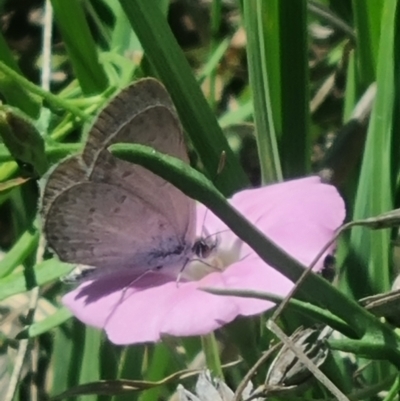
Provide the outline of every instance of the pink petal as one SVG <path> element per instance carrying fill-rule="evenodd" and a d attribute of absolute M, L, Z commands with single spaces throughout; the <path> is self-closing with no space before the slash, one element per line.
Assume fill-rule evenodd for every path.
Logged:
<path fill-rule="evenodd" d="M 118 344 L 126 344 L 140 342 L 158 341 L 163 334 L 178 336 L 191 336 L 205 334 L 210 332 L 233 320 L 239 314 L 235 305 L 230 303 L 228 299 L 211 295 L 197 289 L 198 282 L 179 283 L 178 287 L 176 282 L 171 282 L 160 286 L 154 287 L 133 295 L 120 304 L 106 325 L 106 331 L 111 341 Z M 207 285 L 218 286 L 223 286 L 220 274 L 216 273 L 207 276 Z"/>
<path fill-rule="evenodd" d="M 262 231 L 273 241 L 291 255 L 307 266 L 333 236 L 334 232 L 342 223 L 345 217 L 345 205 L 335 187 L 321 183 L 320 177 L 314 176 L 271 185 L 259 188 L 241 191 L 232 198 L 231 203 L 250 221 Z M 198 235 L 204 234 L 204 222 L 207 234 L 220 233 L 222 246 L 229 247 L 237 238 L 218 217 L 208 210 L 204 220 L 205 206 L 199 205 L 198 210 L 197 231 Z M 248 256 L 254 252 L 245 243 L 241 252 L 241 256 Z M 317 264 L 315 270 L 321 269 L 326 255 L 333 251 L 332 245 Z"/>
<path fill-rule="evenodd" d="M 345 215 L 345 205 L 334 186 L 321 183 L 319 177 L 308 177 L 253 190 L 242 191 L 233 197 L 232 204 L 272 240 L 287 252 L 305 265 L 310 264 L 314 258 L 332 237 L 334 232 L 343 222 Z M 317 270 L 322 268 L 324 257 L 322 257 L 316 267 Z M 331 251 L 333 247 L 328 250 L 325 255 Z"/>
<path fill-rule="evenodd" d="M 145 290 L 149 287 L 160 286 L 170 281 L 170 278 L 162 275 L 154 275 L 152 272 L 133 283 L 136 277 L 124 271 L 124 274 L 110 274 L 82 284 L 72 291 L 66 294 L 63 298 L 63 302 L 72 312 L 78 319 L 89 325 L 101 328 L 105 327 L 107 321 L 115 311 L 115 306 L 119 304 L 129 296 L 129 290 L 126 288 L 134 285 L 135 291 L 139 292 Z"/>
<path fill-rule="evenodd" d="M 158 341 L 163 334 L 179 336 L 192 336 L 208 333 L 233 320 L 238 314 L 237 306 L 231 303 L 227 298 L 211 295 L 197 289 L 199 282 L 176 283 L 163 275 L 155 273 L 149 273 L 127 288 L 132 278 L 124 277 L 104 278 L 84 284 L 64 296 L 63 303 L 81 320 L 87 324 L 105 329 L 110 340 L 116 344 L 126 344 Z M 223 278 L 220 273 L 214 273 L 209 275 L 202 280 L 202 285 L 224 287 Z"/>
<path fill-rule="evenodd" d="M 334 187 L 326 184 L 322 184 L 319 177 L 309 177 L 256 189 L 242 191 L 234 196 L 231 202 L 244 216 L 254 224 L 279 246 L 306 266 L 310 264 L 320 251 L 332 237 L 334 232 L 343 222 L 345 215 L 344 203 Z M 268 292 L 283 296 L 287 294 L 293 286 L 292 282 L 261 260 L 247 245 L 243 244 L 241 254 L 244 259 L 233 264 L 223 272 L 225 288 L 236 289 L 244 289 Z M 258 314 L 274 305 L 270 302 L 253 299 L 235 297 L 233 302 L 237 303 L 240 315 L 247 315 Z M 207 212 L 207 230 L 212 232 L 210 226 L 216 233 L 227 228 L 213 213 Z M 333 245 L 319 260 L 314 269 L 318 271 L 322 268 L 325 256 L 332 251 Z M 227 237 L 221 241 L 226 245 L 231 241 L 234 233 L 228 232 L 221 235 Z"/>
<path fill-rule="evenodd" d="M 285 295 L 294 286 L 290 281 L 259 259 L 249 247 L 243 243 L 212 213 L 199 205 L 198 210 L 198 234 L 208 235 L 218 232 L 222 242 L 218 246 L 220 250 L 232 248 L 240 249 L 241 260 L 232 264 L 222 273 L 213 273 L 196 282 L 182 282 L 178 285 L 167 276 L 151 272 L 135 281 L 131 275 L 117 273 L 112 276 L 106 276 L 81 285 L 64 297 L 63 301 L 79 319 L 88 324 L 105 329 L 111 341 L 118 344 L 125 344 L 158 341 L 163 334 L 182 336 L 200 335 L 214 330 L 231 321 L 239 315 L 250 315 L 260 313 L 271 307 L 271 302 L 235 297 L 226 297 L 211 295 L 197 289 L 203 287 L 251 289 Z M 331 237 L 344 218 L 344 204 L 334 187 L 320 183 L 319 177 L 310 177 L 258 189 L 244 191 L 234 196 L 231 203 L 268 236 L 301 262 L 308 264 Z"/>
<path fill-rule="evenodd" d="M 225 280 L 225 288 L 230 289 L 252 290 L 265 292 L 283 296 L 287 294 L 294 285 L 291 281 L 257 257 L 252 257 L 232 265 L 223 273 Z M 231 297 L 232 302 L 235 302 L 238 308 L 238 314 L 244 316 L 258 314 L 265 311 L 274 306 L 274 303 L 257 299 L 233 297 Z"/>

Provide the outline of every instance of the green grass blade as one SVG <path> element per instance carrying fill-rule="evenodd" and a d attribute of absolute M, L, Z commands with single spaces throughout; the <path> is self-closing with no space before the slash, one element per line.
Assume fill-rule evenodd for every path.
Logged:
<path fill-rule="evenodd" d="M 82 384 L 96 381 L 100 379 L 100 350 L 101 342 L 103 334 L 101 330 L 93 328 L 87 326 L 85 330 L 85 341 L 83 351 L 82 362 L 80 371 L 79 384 Z M 87 395 L 89 396 L 80 397 L 80 400 L 85 401 L 97 401 L 97 395 Z"/>
<path fill-rule="evenodd" d="M 50 392 L 51 396 L 64 392 L 71 384 L 71 376 L 69 373 L 69 368 L 72 361 L 72 357 L 74 354 L 74 348 L 76 348 L 79 343 L 73 341 L 73 337 L 71 335 L 71 329 L 73 325 L 72 321 L 67 324 L 57 329 L 53 337 L 53 351 L 51 355 L 51 366 L 53 367 L 52 374 L 49 381 L 51 383 Z"/>
<path fill-rule="evenodd" d="M 268 75 L 269 71 L 267 70 L 271 63 L 267 64 L 266 45 L 265 40 L 268 32 L 264 28 L 269 25 L 265 23 L 268 16 L 266 3 L 261 0 L 249 0 L 244 3 L 244 11 L 247 39 L 247 47 L 250 83 L 252 88 L 254 107 L 254 118 L 256 126 L 256 134 L 262 179 L 263 183 L 273 182 L 278 180 L 282 180 L 282 174 L 277 142 L 276 122 L 280 117 L 273 115 L 272 105 L 274 102 L 273 95 L 279 93 L 276 89 L 273 94 L 270 89 L 270 84 L 275 77 Z M 274 68 L 274 72 L 279 71 Z M 280 96 L 277 97 L 279 102 Z"/>
<path fill-rule="evenodd" d="M 219 118 L 219 123 L 222 128 L 225 128 L 231 125 L 242 123 L 242 122 L 248 120 L 252 116 L 254 111 L 253 106 L 253 101 L 251 100 L 240 105 L 238 109 L 228 112 L 223 115 Z"/>
<path fill-rule="evenodd" d="M 99 62 L 98 52 L 82 8 L 80 0 L 52 0 L 51 2 L 54 10 L 54 14 L 69 56 L 70 61 L 83 92 L 86 94 L 93 94 L 100 93 L 106 90 L 108 85 L 108 80 L 103 68 Z"/>
<path fill-rule="evenodd" d="M 37 286 L 43 285 L 69 273 L 73 269 L 73 265 L 72 265 L 57 261 L 54 259 L 50 259 L 39 264 L 34 267 L 34 272 Z M 10 296 L 27 291 L 27 280 L 22 271 L 19 272 L 0 279 L 0 301 Z"/>
<path fill-rule="evenodd" d="M 160 10 L 154 0 L 120 0 L 121 4 L 127 15 L 131 24 L 140 40 L 147 56 L 157 71 L 161 79 L 166 86 L 177 108 L 184 127 L 189 134 L 194 146 L 200 157 L 207 173 L 211 178 L 216 175 L 222 151 L 226 152 L 226 164 L 218 179 L 218 183 L 225 194 L 229 194 L 249 183 L 236 157 L 230 149 L 225 138 L 198 85 L 190 69 L 189 65 L 171 32 Z"/>
<path fill-rule="evenodd" d="M 160 380 L 168 375 L 168 372 L 173 369 L 173 362 L 171 358 L 171 353 L 164 343 L 154 344 L 154 348 L 152 353 L 150 362 L 146 370 L 145 375 L 145 379 L 153 381 Z M 151 401 L 162 398 L 161 396 L 163 388 L 161 387 L 156 387 L 142 393 L 139 398 L 140 401 Z"/>
<path fill-rule="evenodd" d="M 27 257 L 33 253 L 38 245 L 39 241 L 39 232 L 33 229 L 26 231 L 18 240 L 10 250 L 8 251 L 0 262 L 0 278 L 4 277 L 8 275 L 19 265 L 24 262 Z"/>
<path fill-rule="evenodd" d="M 369 127 L 356 198 L 354 213 L 354 219 L 360 219 L 377 215 L 393 209 L 394 178 L 392 168 L 392 146 L 393 122 L 395 101 L 394 92 L 395 84 L 394 77 L 395 27 L 396 21 L 395 17 L 397 4 L 396 0 L 390 0 L 385 3 L 382 16 L 382 32 L 379 50 L 377 77 L 377 93 Z M 388 290 L 390 286 L 390 259 L 389 255 L 390 237 L 389 229 L 373 233 L 356 227 L 352 232 L 351 239 L 352 250 L 356 255 L 358 263 L 348 266 L 352 287 L 357 297 Z"/>
<path fill-rule="evenodd" d="M 355 62 L 354 52 L 350 53 L 346 77 L 346 82 L 345 99 L 343 111 L 343 118 L 342 120 L 344 124 L 349 120 L 352 114 L 357 101 L 356 94 L 357 96 L 357 76 Z"/>
<path fill-rule="evenodd" d="M 363 87 L 368 85 L 375 80 L 378 60 L 378 53 L 380 45 L 381 23 L 381 19 L 383 8 L 385 2 L 370 0 L 361 1 L 357 0 L 352 1 L 355 24 L 355 29 L 357 33 L 357 54 L 360 82 Z"/>
<path fill-rule="evenodd" d="M 205 80 L 211 76 L 216 69 L 218 65 L 228 49 L 230 44 L 230 38 L 226 38 L 218 44 L 216 44 L 214 49 L 206 63 L 197 77 L 199 84 L 202 84 Z"/>
<path fill-rule="evenodd" d="M 9 105 L 17 107 L 32 118 L 38 118 L 41 105 L 40 99 L 33 95 L 22 85 L 16 82 L 9 76 L 0 72 L 0 91 Z M 3 36 L 0 31 L 0 60 L 10 68 L 22 76 L 22 74 Z"/>
<path fill-rule="evenodd" d="M 55 313 L 41 321 L 33 324 L 28 328 L 26 333 L 30 338 L 38 336 L 51 330 L 64 323 L 73 316 L 71 312 L 65 307 L 62 307 L 55 312 Z"/>
<path fill-rule="evenodd" d="M 126 15 L 123 10 L 118 0 L 103 0 L 103 2 L 109 6 L 112 10 L 114 14 L 115 18 L 115 27 L 112 32 L 110 46 L 111 49 L 117 52 L 121 55 L 125 55 L 127 52 L 132 53 L 137 52 L 141 52 L 142 48 L 140 43 L 135 33 L 130 25 Z"/>
<path fill-rule="evenodd" d="M 307 0 L 294 1 L 290 0 L 280 0 L 279 5 L 280 19 L 279 23 L 280 35 L 280 63 L 282 126 L 282 132 L 280 146 L 281 162 L 285 177 L 289 178 L 305 175 L 310 172 L 311 152 L 311 139 L 309 133 L 309 109 L 308 56 L 307 6 Z"/>

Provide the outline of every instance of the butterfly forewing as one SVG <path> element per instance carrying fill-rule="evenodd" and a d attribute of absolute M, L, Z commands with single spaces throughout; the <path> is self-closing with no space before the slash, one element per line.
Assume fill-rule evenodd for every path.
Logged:
<path fill-rule="evenodd" d="M 171 184 L 143 167 L 123 161 L 112 156 L 106 149 L 98 153 L 96 164 L 90 170 L 90 180 L 97 182 L 106 182 L 121 186 L 129 190 L 133 190 L 135 195 L 139 196 L 146 202 L 151 203 L 152 207 L 169 219 L 171 224 L 175 226 L 178 232 L 188 232 L 189 237 L 193 235 L 194 227 L 188 227 L 188 223 L 191 222 L 190 216 L 194 215 L 194 202 Z M 174 115 L 166 108 L 157 106 L 146 110 L 127 124 L 111 139 L 109 144 L 123 142 L 145 144 L 154 148 L 159 151 L 184 160 L 188 161 L 187 153 L 180 124 Z"/>
<path fill-rule="evenodd" d="M 59 163 L 48 175 L 46 184 L 43 191 L 41 205 L 41 214 L 45 217 L 47 214 L 50 207 L 53 202 L 63 191 L 79 182 L 87 180 L 86 179 L 87 172 L 83 165 L 81 158 L 78 156 L 72 156 Z"/>
<path fill-rule="evenodd" d="M 95 163 L 99 152 L 113 143 L 121 142 L 114 139 L 127 125 L 130 125 L 135 118 L 150 108 L 159 107 L 165 108 L 176 120 L 179 126 L 179 121 L 171 99 L 163 86 L 154 79 L 149 78 L 140 80 L 121 91 L 99 114 L 95 122 L 88 135 L 88 139 L 82 155 L 84 162 L 89 166 Z M 142 143 L 139 138 L 131 138 L 130 143 Z M 148 138 L 145 135 L 144 139 Z"/>

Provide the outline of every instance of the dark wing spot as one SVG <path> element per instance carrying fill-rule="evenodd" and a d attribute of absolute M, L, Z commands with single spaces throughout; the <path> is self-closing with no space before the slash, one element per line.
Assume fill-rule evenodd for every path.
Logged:
<path fill-rule="evenodd" d="M 124 203 L 127 198 L 127 196 L 125 195 L 123 195 L 121 196 L 116 199 L 117 203 L 122 204 Z"/>

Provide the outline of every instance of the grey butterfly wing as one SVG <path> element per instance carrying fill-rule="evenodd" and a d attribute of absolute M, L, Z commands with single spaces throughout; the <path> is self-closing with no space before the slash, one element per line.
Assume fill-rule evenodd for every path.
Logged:
<path fill-rule="evenodd" d="M 172 101 L 162 85 L 153 79 L 143 79 L 125 89 L 108 104 L 98 117 L 90 132 L 88 141 L 81 157 L 76 156 L 66 159 L 57 165 L 47 177 L 47 182 L 43 195 L 43 214 L 46 214 L 47 207 L 56 196 L 66 188 L 77 182 L 86 180 L 115 182 L 126 176 L 132 176 L 139 177 L 144 171 L 139 167 L 122 161 L 114 163 L 114 170 L 110 172 L 110 167 L 103 159 L 109 155 L 104 149 L 112 143 L 125 142 L 146 144 L 166 153 L 182 159 L 188 161 L 186 149 L 184 144 L 179 121 L 173 107 Z M 164 181 L 154 174 L 154 180 L 160 179 L 154 186 L 162 185 Z M 106 165 L 106 174 L 102 175 L 102 165 Z M 96 173 L 91 174 L 97 163 Z M 139 173 L 135 174 L 135 167 L 138 167 Z M 122 185 L 126 185 L 125 180 Z"/>
<path fill-rule="evenodd" d="M 159 151 L 181 159 L 188 163 L 187 152 L 180 123 L 171 99 L 163 86 L 157 81 L 153 79 L 144 79 L 122 91 L 99 115 L 88 136 L 88 140 L 82 156 L 88 167 L 90 181 L 111 183 L 131 190 L 137 195 L 152 204 L 153 208 L 162 214 L 169 217 L 170 224 L 174 225 L 178 232 L 186 232 L 187 242 L 193 242 L 195 227 L 195 203 L 174 186 L 148 170 L 136 165 L 123 161 L 112 156 L 105 148 L 114 143 L 136 143 L 150 146 Z"/>
<path fill-rule="evenodd" d="M 44 192 L 42 209 L 45 219 L 44 229 L 49 244 L 62 260 L 74 263 L 87 264 L 103 269 L 134 268 L 136 273 L 140 270 L 184 262 L 191 251 L 194 239 L 195 221 L 194 202 L 169 183 L 140 166 L 125 162 L 114 157 L 105 149 L 112 143 L 125 142 L 146 144 L 166 153 L 187 161 L 187 155 L 181 127 L 169 95 L 158 81 L 149 79 L 129 87 L 114 99 L 100 114 L 90 133 L 82 156 L 62 163 L 51 174 Z M 124 207 L 120 207 L 115 196 L 124 198 Z"/>
<path fill-rule="evenodd" d="M 127 134 L 126 127 L 141 123 L 132 123 L 135 118 L 149 109 L 158 108 L 162 108 L 169 112 L 175 121 L 181 131 L 178 117 L 172 101 L 168 93 L 161 83 L 154 79 L 150 78 L 146 78 L 138 81 L 124 89 L 115 97 L 111 101 L 99 114 L 88 135 L 88 139 L 82 155 L 84 161 L 89 167 L 95 163 L 99 153 L 112 143 L 122 142 L 121 135 L 130 143 L 150 144 L 146 142 L 149 138 L 146 134 L 141 138 L 136 132 L 135 137 Z M 156 148 L 161 152 L 169 153 L 169 149 Z M 187 157 L 186 152 L 175 157 Z M 183 145 L 183 136 L 181 139 Z M 120 133 L 125 130 L 123 134 Z"/>
<path fill-rule="evenodd" d="M 141 166 L 123 161 L 112 156 L 106 149 L 97 155 L 97 161 L 90 170 L 89 180 L 97 182 L 106 182 L 126 188 L 147 201 L 160 213 L 170 218 L 171 224 L 175 226 L 177 231 L 187 233 L 187 240 L 191 242 L 194 235 L 194 229 L 195 203 L 174 186 Z M 113 138 L 111 142 L 133 142 L 133 137 L 135 143 L 145 144 L 183 160 L 188 161 L 187 153 L 179 123 L 169 110 L 163 107 L 153 107 L 136 116 L 131 123 L 122 128 Z"/>
<path fill-rule="evenodd" d="M 48 210 L 51 206 L 52 203 L 63 191 L 79 182 L 86 180 L 86 176 L 87 174 L 82 162 L 80 156 L 72 156 L 60 162 L 55 168 L 51 170 L 45 178 L 46 184 L 42 192 L 41 204 L 41 208 L 40 212 L 43 217 L 46 217 Z"/>
<path fill-rule="evenodd" d="M 190 249 L 181 235 L 174 230 L 165 217 L 156 211 L 148 204 L 124 189 L 107 183 L 82 182 L 75 185 L 62 192 L 52 203 L 48 211 L 44 226 L 44 231 L 49 245 L 57 254 L 62 261 L 85 264 L 100 268 L 104 271 L 115 271 L 115 269 L 133 269 L 137 273 L 158 267 L 165 267 L 183 263 Z"/>

